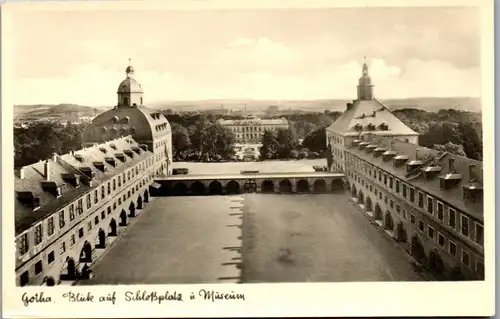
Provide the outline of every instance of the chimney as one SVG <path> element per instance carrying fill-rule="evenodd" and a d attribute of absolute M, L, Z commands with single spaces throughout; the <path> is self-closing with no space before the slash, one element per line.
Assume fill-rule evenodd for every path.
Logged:
<path fill-rule="evenodd" d="M 473 182 L 475 179 L 474 168 L 475 170 L 475 164 L 469 164 L 469 182 Z"/>
<path fill-rule="evenodd" d="M 50 181 L 50 164 L 48 160 L 44 162 L 44 176 L 46 180 L 46 181 Z"/>
<path fill-rule="evenodd" d="M 449 158 L 449 173 L 455 173 L 454 160 L 453 158 Z"/>
<path fill-rule="evenodd" d="M 24 179 L 25 175 L 24 167 L 21 167 L 19 170 L 19 177 L 22 181 Z"/>
<path fill-rule="evenodd" d="M 57 156 L 59 156 L 55 153 L 53 153 L 51 158 L 53 162 L 56 162 L 57 160 Z"/>
<path fill-rule="evenodd" d="M 419 159 L 418 154 L 420 150 L 418 147 L 415 151 L 415 160 L 418 160 Z"/>
<path fill-rule="evenodd" d="M 394 141 L 391 141 L 390 144 L 390 149 L 391 151 L 394 150 Z"/>

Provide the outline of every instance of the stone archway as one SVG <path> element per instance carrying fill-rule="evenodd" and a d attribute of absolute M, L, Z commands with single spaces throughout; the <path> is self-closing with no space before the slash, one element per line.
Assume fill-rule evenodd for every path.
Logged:
<path fill-rule="evenodd" d="M 91 244 L 87 241 L 85 241 L 83 246 L 80 252 L 80 259 L 79 257 L 80 262 L 92 262 L 92 248 Z"/>
<path fill-rule="evenodd" d="M 417 235 L 414 235 L 411 240 L 411 255 L 413 256 L 415 260 L 421 264 L 425 264 L 427 258 L 425 252 L 424 248 Z"/>
<path fill-rule="evenodd" d="M 205 187 L 203 183 L 199 181 L 195 181 L 191 186 L 190 188 L 192 196 L 193 195 L 203 195 L 205 192 Z"/>
<path fill-rule="evenodd" d="M 386 213 L 384 219 L 384 228 L 387 230 L 394 230 L 394 221 L 389 211 L 386 211 Z"/>
<path fill-rule="evenodd" d="M 137 200 L 137 209 L 143 209 L 143 205 L 142 198 L 139 194 L 139 196 Z"/>
<path fill-rule="evenodd" d="M 149 201 L 149 194 L 148 190 L 145 190 L 144 193 L 144 203 L 148 203 Z"/>
<path fill-rule="evenodd" d="M 136 216 L 135 212 L 136 208 L 135 210 L 135 205 L 133 201 L 132 200 L 129 206 L 129 217 L 134 217 Z"/>
<path fill-rule="evenodd" d="M 402 222 L 399 222 L 396 227 L 396 240 L 399 242 L 407 242 L 407 234 L 404 228 L 404 226 Z"/>
<path fill-rule="evenodd" d="M 117 236 L 117 224 L 115 219 L 113 218 L 110 222 L 109 227 L 109 231 L 108 236 Z"/>
<path fill-rule="evenodd" d="M 274 191 L 274 185 L 272 181 L 270 180 L 264 180 L 261 185 L 261 192 L 266 193 L 273 193 Z"/>
<path fill-rule="evenodd" d="M 381 209 L 378 203 L 375 205 L 374 214 L 374 219 L 377 220 L 382 220 L 382 218 L 383 218 Z"/>
<path fill-rule="evenodd" d="M 119 226 L 127 226 L 127 215 L 125 211 L 126 210 L 122 210 L 120 214 L 120 221 Z"/>
<path fill-rule="evenodd" d="M 96 248 L 103 249 L 106 247 L 106 235 L 103 229 L 101 227 L 98 232 L 97 242 L 95 246 Z"/>
<path fill-rule="evenodd" d="M 296 188 L 297 193 L 309 193 L 309 182 L 305 179 L 301 179 L 297 181 Z"/>
<path fill-rule="evenodd" d="M 313 185 L 313 189 L 315 193 L 325 193 L 327 192 L 327 188 L 326 181 L 323 179 L 318 179 L 317 181 L 316 179 Z"/>
<path fill-rule="evenodd" d="M 444 263 L 439 253 L 436 249 L 434 249 L 430 252 L 429 257 L 429 259 L 428 264 L 430 272 L 435 273 L 433 274 L 439 275 L 443 274 L 444 270 Z"/>
<path fill-rule="evenodd" d="M 365 207 L 366 211 L 372 211 L 373 209 L 373 207 L 371 199 L 368 195 L 366 198 L 366 202 Z"/>
<path fill-rule="evenodd" d="M 226 188 L 228 194 L 239 194 L 240 192 L 240 187 L 239 183 L 234 180 L 232 180 L 227 183 Z"/>
<path fill-rule="evenodd" d="M 363 204 L 365 203 L 364 199 L 364 195 L 362 191 L 360 190 L 358 194 L 358 202 L 359 204 Z"/>
<path fill-rule="evenodd" d="M 351 189 L 351 193 L 352 197 L 357 198 L 357 190 L 355 185 L 353 182 Z"/>
<path fill-rule="evenodd" d="M 289 179 L 284 179 L 279 182 L 279 191 L 282 193 L 292 193 L 293 191 L 292 184 Z"/>
<path fill-rule="evenodd" d="M 344 190 L 344 184 L 342 180 L 340 179 L 333 179 L 331 183 L 331 191 L 334 192 L 340 192 Z"/>
<path fill-rule="evenodd" d="M 183 183 L 181 182 L 177 182 L 179 183 L 174 184 L 171 191 L 172 195 L 177 196 L 183 196 L 187 194 L 187 186 Z"/>
<path fill-rule="evenodd" d="M 219 181 L 213 180 L 215 181 L 210 182 L 209 187 L 209 194 L 212 195 L 222 195 L 223 191 L 223 189 L 222 185 Z"/>

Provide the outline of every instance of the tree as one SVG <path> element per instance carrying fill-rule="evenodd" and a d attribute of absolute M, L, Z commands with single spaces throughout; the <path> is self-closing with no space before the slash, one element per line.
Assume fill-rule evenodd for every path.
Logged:
<path fill-rule="evenodd" d="M 199 133 L 200 148 L 198 149 L 201 159 L 207 161 L 213 160 L 215 155 L 220 155 L 224 159 L 230 159 L 234 154 L 233 143 L 234 145 L 234 134 L 228 129 L 218 123 L 208 122 L 204 122 L 199 127 Z"/>
<path fill-rule="evenodd" d="M 477 132 L 472 123 L 468 122 L 460 122 L 458 126 L 458 131 L 463 142 L 462 144 L 467 157 L 478 160 L 482 160 L 482 143 Z"/>
<path fill-rule="evenodd" d="M 298 157 L 298 152 L 296 150 L 292 150 L 291 152 L 290 150 L 290 158 L 293 159 L 297 159 Z"/>
<path fill-rule="evenodd" d="M 466 154 L 462 145 L 455 144 L 450 142 L 449 142 L 445 144 L 437 144 L 433 146 L 433 149 L 443 152 L 447 152 L 456 155 L 466 157 Z"/>
<path fill-rule="evenodd" d="M 181 125 L 176 123 L 171 123 L 172 137 L 172 145 L 174 156 L 177 158 L 182 157 L 184 153 L 190 149 L 191 145 L 191 141 L 189 131 L 185 127 Z"/>
<path fill-rule="evenodd" d="M 260 155 L 262 160 L 276 158 L 279 147 L 278 140 L 277 142 L 276 137 L 273 131 L 267 130 L 263 133 L 261 141 L 262 145 L 260 149 Z"/>
<path fill-rule="evenodd" d="M 326 129 L 324 128 L 319 128 L 307 135 L 305 139 L 302 141 L 302 145 L 312 151 L 316 152 L 321 153 L 325 150 L 326 146 Z"/>
<path fill-rule="evenodd" d="M 276 140 L 279 146 L 278 149 L 278 157 L 281 158 L 288 158 L 289 155 L 291 150 L 295 149 L 297 145 L 297 141 L 295 140 L 294 139 L 292 131 L 289 129 L 279 129 L 277 132 Z"/>

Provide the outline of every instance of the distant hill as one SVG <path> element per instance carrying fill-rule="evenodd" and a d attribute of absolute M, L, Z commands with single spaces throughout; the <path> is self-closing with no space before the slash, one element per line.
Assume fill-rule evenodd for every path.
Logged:
<path fill-rule="evenodd" d="M 14 108 L 14 119 L 18 120 L 29 119 L 49 118 L 66 119 L 70 120 L 80 117 L 92 117 L 103 112 L 105 109 L 98 107 L 80 106 L 82 105 L 69 104 L 47 105 L 42 104 L 40 105 L 16 105 Z"/>
<path fill-rule="evenodd" d="M 346 103 L 351 101 L 343 99 L 297 100 L 233 100 L 216 99 L 212 100 L 188 101 L 171 101 L 155 103 L 149 103 L 147 107 L 153 109 L 171 109 L 175 111 L 189 111 L 217 109 L 223 109 L 242 110 L 246 109 L 249 112 L 260 112 L 264 111 L 271 105 L 278 106 L 280 110 L 289 110 L 311 112 L 338 111 L 342 112 L 345 108 Z M 480 98 L 463 97 L 453 97 L 451 98 L 420 98 L 398 99 L 380 99 L 382 103 L 392 110 L 413 108 L 430 112 L 437 112 L 442 109 L 454 109 L 462 111 L 475 112 L 481 112 L 481 102 Z M 44 118 L 73 119 L 76 117 L 93 116 L 111 108 L 109 107 L 93 107 L 70 104 L 61 104 L 57 105 L 16 105 L 14 111 L 14 119 L 27 119 Z"/>

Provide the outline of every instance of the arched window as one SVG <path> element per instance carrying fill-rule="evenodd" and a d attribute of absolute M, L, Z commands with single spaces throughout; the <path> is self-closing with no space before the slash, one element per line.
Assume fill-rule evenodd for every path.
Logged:
<path fill-rule="evenodd" d="M 123 100 L 124 105 L 129 106 L 129 98 L 128 97 L 124 97 Z"/>

